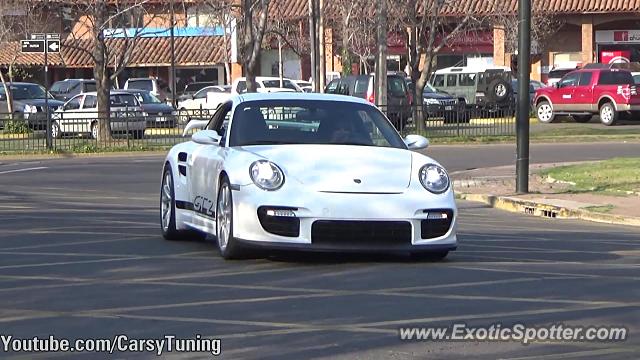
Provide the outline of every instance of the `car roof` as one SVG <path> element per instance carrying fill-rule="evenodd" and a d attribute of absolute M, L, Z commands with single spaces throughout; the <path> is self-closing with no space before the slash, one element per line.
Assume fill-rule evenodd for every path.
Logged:
<path fill-rule="evenodd" d="M 462 73 L 471 73 L 484 72 L 488 70 L 496 70 L 511 71 L 510 67 L 502 66 L 468 66 L 464 67 L 450 67 L 442 69 L 436 70 L 434 74 L 441 74 Z"/>
<path fill-rule="evenodd" d="M 126 81 L 128 82 L 129 81 L 135 81 L 148 80 L 153 81 L 158 79 L 155 78 L 130 78 Z"/>
<path fill-rule="evenodd" d="M 67 79 L 56 81 L 57 82 L 63 82 L 67 81 L 82 82 L 96 82 L 96 80 L 94 79 L 87 79 L 73 78 L 69 78 L 71 79 Z"/>
<path fill-rule="evenodd" d="M 110 91 L 110 95 L 130 95 L 132 91 L 128 90 L 119 90 L 113 91 L 114 90 Z M 85 92 L 78 95 L 88 95 L 97 96 L 97 92 L 93 91 L 95 92 Z"/>
<path fill-rule="evenodd" d="M 283 92 L 278 92 L 274 93 L 251 93 L 237 94 L 231 97 L 234 102 L 241 102 L 265 100 L 300 100 L 323 101 L 333 101 L 355 103 L 372 105 L 367 100 L 355 97 L 341 95 L 313 93 Z"/>
<path fill-rule="evenodd" d="M 27 82 L 12 82 L 7 84 L 12 85 L 36 85 L 40 86 L 40 84 Z"/>

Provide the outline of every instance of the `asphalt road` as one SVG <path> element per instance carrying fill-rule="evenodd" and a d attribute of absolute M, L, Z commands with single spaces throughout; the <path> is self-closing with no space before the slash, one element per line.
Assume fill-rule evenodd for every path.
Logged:
<path fill-rule="evenodd" d="M 635 359 L 640 351 L 640 231 L 636 228 L 573 221 L 547 220 L 497 211 L 474 203 L 460 202 L 460 248 L 443 263 L 414 262 L 403 256 L 345 256 L 278 253 L 242 261 L 223 261 L 218 257 L 213 242 L 167 242 L 160 237 L 157 208 L 161 164 L 155 156 L 135 158 L 85 158 L 0 164 L 0 333 L 22 338 L 55 336 L 59 338 L 111 338 L 118 333 L 133 338 L 160 338 L 168 334 L 186 338 L 201 336 L 222 339 L 223 359 L 459 359 L 464 356 L 491 359 L 554 359 L 558 358 Z M 472 326 L 525 324 L 535 326 L 559 324 L 627 326 L 630 336 L 625 343 L 554 342 L 523 345 L 517 342 L 465 342 L 399 341 L 398 327 L 450 326 L 462 322 Z M 151 353 L 85 354 L 33 354 L 1 353 L 0 358 L 91 358 L 100 359 L 157 358 Z M 170 354 L 169 358 L 212 358 L 206 353 Z"/>

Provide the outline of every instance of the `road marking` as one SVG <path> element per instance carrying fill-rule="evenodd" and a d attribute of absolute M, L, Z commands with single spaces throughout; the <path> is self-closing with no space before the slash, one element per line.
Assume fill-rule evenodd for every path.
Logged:
<path fill-rule="evenodd" d="M 50 167 L 34 167 L 32 168 L 16 169 L 14 170 L 0 171 L 0 175 L 5 174 L 23 172 L 39 170 L 47 169 Z"/>

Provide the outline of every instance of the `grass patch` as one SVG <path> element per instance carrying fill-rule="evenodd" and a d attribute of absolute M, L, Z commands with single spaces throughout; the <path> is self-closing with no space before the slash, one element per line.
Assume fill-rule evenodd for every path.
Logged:
<path fill-rule="evenodd" d="M 614 208 L 614 206 L 610 204 L 606 204 L 608 205 L 596 206 L 591 206 L 585 207 L 582 209 L 587 210 L 592 212 L 601 213 L 610 213 Z"/>
<path fill-rule="evenodd" d="M 550 176 L 557 180 L 575 183 L 576 185 L 571 187 L 569 191 L 576 192 L 603 192 L 623 195 L 629 191 L 640 192 L 640 158 L 615 158 L 608 160 L 594 163 L 566 166 L 558 167 L 546 170 L 540 173 L 544 176 Z"/>
<path fill-rule="evenodd" d="M 548 130 L 542 130 L 538 131 L 533 135 L 536 137 L 545 137 L 568 136 L 619 136 L 640 135 L 640 127 L 636 128 L 613 129 L 609 128 L 604 129 L 594 128 L 583 126 L 578 127 L 564 127 L 552 128 Z"/>

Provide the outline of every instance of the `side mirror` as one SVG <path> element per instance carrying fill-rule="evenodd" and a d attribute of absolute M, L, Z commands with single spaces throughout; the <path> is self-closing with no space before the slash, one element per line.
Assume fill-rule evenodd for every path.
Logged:
<path fill-rule="evenodd" d="M 192 135 L 192 141 L 199 144 L 206 145 L 219 145 L 221 137 L 215 130 L 202 130 Z"/>
<path fill-rule="evenodd" d="M 189 132 L 193 129 L 201 130 L 205 128 L 208 123 L 208 120 L 191 120 L 186 126 L 183 132 L 182 136 L 185 137 L 189 134 Z"/>
<path fill-rule="evenodd" d="M 554 87 L 556 88 L 560 88 L 560 82 L 556 82 L 555 84 L 554 82 Z"/>
<path fill-rule="evenodd" d="M 418 135 L 407 135 L 404 140 L 405 144 L 407 145 L 410 150 L 417 150 L 426 149 L 429 145 L 429 140 L 426 138 L 422 136 Z"/>

